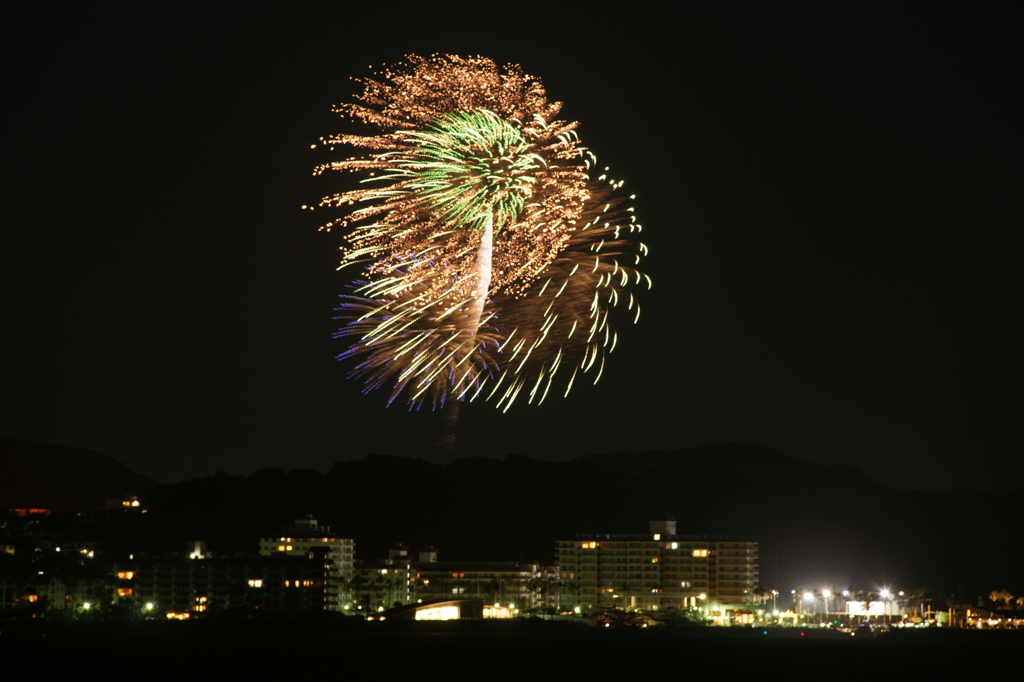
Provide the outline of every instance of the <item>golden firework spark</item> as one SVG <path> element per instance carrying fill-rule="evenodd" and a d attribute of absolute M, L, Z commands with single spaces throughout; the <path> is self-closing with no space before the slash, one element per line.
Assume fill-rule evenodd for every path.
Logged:
<path fill-rule="evenodd" d="M 320 206 L 343 208 L 344 214 L 321 229 L 346 228 L 348 241 L 341 265 L 363 264 L 364 274 L 353 295 L 343 297 L 342 318 L 349 321 L 335 336 L 354 339 L 350 349 L 338 357 L 359 359 L 351 375 L 365 380 L 366 391 L 389 386 L 392 401 L 402 395 L 411 406 L 443 405 L 446 399 L 493 398 L 505 410 L 522 394 L 540 404 L 559 380 L 557 392 L 566 394 L 580 374 L 593 373 L 596 382 L 617 339 L 609 320 L 609 309 L 619 303 L 640 314 L 631 287 L 649 279 L 635 268 L 645 248 L 635 237 L 641 228 L 616 192 L 622 184 L 592 175 L 593 156 L 578 143 L 574 124 L 556 119 L 562 105 L 548 102 L 541 82 L 513 64 L 501 69 L 489 59 L 438 55 L 429 58 L 415 57 L 366 81 L 358 103 L 341 105 L 336 110 L 378 130 L 373 136 L 340 135 L 320 140 L 327 146 L 348 145 L 363 153 L 316 168 L 316 175 L 328 170 L 361 173 L 363 187 L 324 198 Z"/>

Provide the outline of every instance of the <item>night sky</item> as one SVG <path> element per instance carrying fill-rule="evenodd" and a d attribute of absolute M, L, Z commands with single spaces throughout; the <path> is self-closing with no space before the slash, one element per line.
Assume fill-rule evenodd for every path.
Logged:
<path fill-rule="evenodd" d="M 1020 443 L 1022 405 L 1019 335 L 1010 331 L 1020 312 L 1020 252 L 1010 239 L 1021 227 L 1016 52 L 1009 15 L 820 10 L 659 14 L 624 4 L 614 11 L 558 12 L 544 6 L 474 4 L 474 13 L 402 12 L 385 3 L 303 3 L 201 10 L 172 3 L 138 3 L 115 8 L 80 2 L 18 10 L 7 21 L 22 51 L 8 51 L 3 310 L 3 400 L 0 435 L 96 449 L 164 482 L 225 471 L 243 475 L 266 466 L 319 469 L 372 452 L 428 457 L 523 455 L 561 460 L 589 453 L 672 449 L 719 441 L 759 442 L 806 461 L 853 464 L 887 485 L 928 490 L 1024 485 Z M 464 405 L 454 454 L 430 454 L 440 430 L 437 413 L 385 406 L 386 392 L 364 395 L 335 356 L 346 348 L 332 337 L 337 299 L 357 272 L 336 270 L 341 234 L 316 231 L 329 213 L 299 209 L 345 187 L 344 175 L 311 176 L 313 166 L 334 157 L 310 145 L 345 125 L 330 109 L 360 92 L 353 78 L 412 54 L 484 55 L 540 77 L 588 146 L 632 194 L 650 256 L 641 266 L 654 280 L 637 326 L 619 324 L 620 340 L 597 386 L 577 383 L 569 397 L 501 413 L 488 403 Z"/>

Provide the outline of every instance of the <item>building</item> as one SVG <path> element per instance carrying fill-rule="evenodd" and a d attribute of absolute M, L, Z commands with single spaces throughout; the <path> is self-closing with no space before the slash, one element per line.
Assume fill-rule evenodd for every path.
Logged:
<path fill-rule="evenodd" d="M 357 562 L 355 566 L 354 577 L 350 584 L 350 588 L 353 605 L 357 611 L 372 612 L 409 604 L 414 601 L 413 588 L 415 573 L 412 567 L 407 546 L 397 544 L 391 548 L 387 559 L 374 562 Z"/>
<path fill-rule="evenodd" d="M 727 612 L 753 605 L 753 591 L 758 583 L 758 543 L 715 537 L 677 534 L 675 520 L 651 521 L 649 534 L 623 535 L 602 534 L 582 535 L 555 543 L 561 581 L 561 609 L 586 611 L 608 608 L 631 610 L 654 610 L 700 608 L 724 620 Z"/>
<path fill-rule="evenodd" d="M 522 612 L 548 608 L 556 608 L 558 604 L 558 568 L 553 566 L 545 566 L 536 561 L 518 562 L 475 562 L 465 561 L 425 562 L 421 561 L 411 564 L 415 572 L 414 582 L 416 598 L 424 602 L 448 599 L 462 599 L 479 598 L 488 604 L 510 606 Z"/>
<path fill-rule="evenodd" d="M 316 548 L 301 556 L 280 554 L 264 556 L 250 554 L 221 557 L 213 557 L 204 551 L 156 556 L 136 556 L 116 568 L 118 602 L 140 605 L 150 604 L 160 612 L 194 616 L 203 612 L 224 611 L 269 612 L 323 611 L 332 607 L 328 596 L 338 594 L 331 578 L 332 568 L 326 549 Z"/>
<path fill-rule="evenodd" d="M 332 610 L 341 610 L 350 600 L 349 590 L 348 586 L 354 577 L 354 563 L 355 543 L 354 539 L 340 537 L 332 532 L 329 527 L 318 525 L 316 519 L 309 517 L 297 520 L 294 526 L 282 528 L 278 536 L 260 538 L 259 553 L 263 556 L 308 556 L 311 550 L 319 548 L 327 548 L 326 558 L 331 562 L 330 592 L 327 596 L 327 609 Z"/>
<path fill-rule="evenodd" d="M 0 609 L 15 608 L 25 608 L 37 611 L 60 611 L 85 607 L 93 602 L 98 603 L 110 595 L 107 581 L 103 576 L 76 574 L 57 575 L 52 573 L 44 575 L 37 571 L 30 573 L 0 575 Z"/>
<path fill-rule="evenodd" d="M 420 551 L 418 561 L 413 561 L 406 546 L 396 545 L 390 550 L 388 559 L 376 562 L 362 562 L 357 565 L 352 594 L 357 610 L 375 611 L 412 603 L 430 604 L 436 602 L 453 600 L 468 603 L 474 600 L 482 600 L 488 612 L 500 608 L 523 611 L 558 607 L 558 567 L 541 565 L 538 561 L 515 562 L 437 561 L 438 551 L 433 547 Z"/>
<path fill-rule="evenodd" d="M 508 606 L 495 605 L 478 598 L 455 599 L 418 604 L 413 604 L 393 609 L 385 614 L 380 614 L 380 619 L 431 621 L 498 619 L 507 619 L 516 617 L 515 609 Z"/>

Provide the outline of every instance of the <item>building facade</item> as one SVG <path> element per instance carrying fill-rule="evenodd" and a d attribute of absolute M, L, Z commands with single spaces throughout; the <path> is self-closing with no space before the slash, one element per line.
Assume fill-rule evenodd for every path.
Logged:
<path fill-rule="evenodd" d="M 219 557 L 189 555 L 139 556 L 117 567 L 118 600 L 123 603 L 127 597 L 136 606 L 150 604 L 161 612 L 195 615 L 206 612 L 238 610 L 251 612 L 320 611 L 330 608 L 329 595 L 338 591 L 331 589 L 331 565 L 325 550 L 317 549 L 304 556 L 272 556 L 242 555 Z"/>
<path fill-rule="evenodd" d="M 649 534 L 622 535 L 604 534 L 578 535 L 572 540 L 556 542 L 556 557 L 561 578 L 560 605 L 562 609 L 587 611 L 605 608 L 632 610 L 653 610 L 694 608 L 732 610 L 754 604 L 753 591 L 758 583 L 758 543 L 705 536 L 677 535 L 674 521 L 652 521 Z"/>
<path fill-rule="evenodd" d="M 307 557 L 312 550 L 326 549 L 326 558 L 331 562 L 329 591 L 326 597 L 328 610 L 342 610 L 351 599 L 349 586 L 355 574 L 354 569 L 355 539 L 343 538 L 332 532 L 329 526 L 318 526 L 316 518 L 308 517 L 296 521 L 294 526 L 283 528 L 278 536 L 259 538 L 259 553 L 263 556 L 294 556 Z"/>
<path fill-rule="evenodd" d="M 424 602 L 447 599 L 459 599 L 478 598 L 488 604 L 510 606 L 520 611 L 557 608 L 558 602 L 558 567 L 542 565 L 537 561 L 517 562 L 474 562 L 466 561 L 436 562 L 416 562 L 412 564 L 416 597 Z"/>
<path fill-rule="evenodd" d="M 353 591 L 353 601 L 356 609 L 370 612 L 413 603 L 429 603 L 452 600 L 482 600 L 489 610 L 503 608 L 515 612 L 558 608 L 558 571 L 556 566 L 543 565 L 536 561 L 514 562 L 438 561 L 438 550 L 432 547 L 419 552 L 418 560 L 413 560 L 406 547 L 397 544 L 389 553 L 388 560 L 357 563 Z"/>

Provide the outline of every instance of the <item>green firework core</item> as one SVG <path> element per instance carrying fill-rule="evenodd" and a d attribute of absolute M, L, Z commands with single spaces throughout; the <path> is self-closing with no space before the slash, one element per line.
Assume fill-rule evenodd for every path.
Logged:
<path fill-rule="evenodd" d="M 533 172 L 544 164 L 538 155 L 529 152 L 530 146 L 519 129 L 491 112 L 482 110 L 446 114 L 428 124 L 425 131 L 409 133 L 409 138 L 416 148 L 398 165 L 407 181 L 406 188 L 418 194 L 430 209 L 456 228 L 485 229 L 488 219 L 492 219 L 495 232 L 514 224 L 522 211 L 536 181 Z"/>

